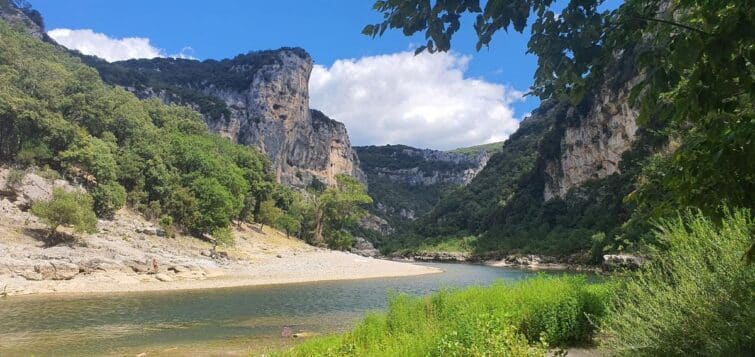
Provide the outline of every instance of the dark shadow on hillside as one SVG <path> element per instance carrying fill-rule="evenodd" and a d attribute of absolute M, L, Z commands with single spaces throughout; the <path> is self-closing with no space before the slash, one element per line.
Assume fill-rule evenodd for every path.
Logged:
<path fill-rule="evenodd" d="M 72 247 L 77 243 L 74 235 L 58 231 L 51 235 L 49 229 L 35 228 L 24 228 L 24 234 L 25 234 L 43 243 L 45 248 L 48 248 L 62 244 L 67 246 Z"/>

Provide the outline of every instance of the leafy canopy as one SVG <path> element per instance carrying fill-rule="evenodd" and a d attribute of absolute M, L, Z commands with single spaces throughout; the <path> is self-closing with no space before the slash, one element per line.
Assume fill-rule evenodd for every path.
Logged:
<path fill-rule="evenodd" d="M 52 198 L 48 201 L 37 201 L 32 204 L 31 212 L 51 228 L 50 236 L 54 235 L 58 227 L 64 225 L 70 225 L 78 232 L 84 232 L 91 233 L 96 231 L 97 219 L 93 211 L 93 201 L 90 195 L 84 192 L 78 191 L 68 192 L 60 188 L 54 188 Z"/>
<path fill-rule="evenodd" d="M 124 90 L 105 85 L 97 72 L 63 49 L 43 42 L 17 31 L 0 20 L 0 98 L 0 159 L 22 165 L 48 166 L 86 187 L 93 195 L 95 212 L 102 217 L 109 218 L 126 203 L 155 218 L 165 215 L 171 216 L 176 224 L 195 234 L 209 234 L 227 226 L 254 205 L 261 192 L 277 185 L 269 171 L 267 159 L 260 153 L 251 148 L 235 144 L 224 138 L 209 133 L 199 114 L 187 107 L 163 104 L 156 100 L 140 100 Z"/>
<path fill-rule="evenodd" d="M 312 208 L 311 213 L 313 224 L 312 241 L 318 245 L 326 241 L 331 247 L 341 249 L 350 247 L 353 243 L 353 238 L 346 230 L 354 225 L 358 220 L 366 215 L 368 211 L 362 206 L 372 204 L 372 199 L 367 193 L 365 188 L 356 178 L 342 174 L 336 176 L 336 185 L 326 188 L 322 191 L 309 193 Z"/>

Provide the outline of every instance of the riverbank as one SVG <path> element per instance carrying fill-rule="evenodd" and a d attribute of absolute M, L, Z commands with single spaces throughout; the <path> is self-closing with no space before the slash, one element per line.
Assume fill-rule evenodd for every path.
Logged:
<path fill-rule="evenodd" d="M 466 252 L 453 252 L 440 251 L 436 252 L 423 252 L 406 255 L 391 256 L 391 260 L 406 262 L 431 262 L 454 263 L 479 264 L 494 267 L 502 267 L 531 270 L 565 271 L 588 272 L 592 272 L 596 273 L 600 272 L 611 271 L 614 263 L 613 261 L 607 261 L 600 265 L 592 265 L 584 263 L 584 258 L 580 256 L 556 257 L 543 255 L 529 254 L 511 254 L 503 256 L 491 257 L 485 257 L 479 256 Z"/>
<path fill-rule="evenodd" d="M 29 202 L 49 196 L 54 186 L 75 189 L 63 180 L 51 181 L 29 173 L 16 195 L 0 195 L 0 296 L 59 293 L 91 293 L 199 289 L 336 280 L 417 275 L 440 272 L 439 269 L 411 264 L 364 257 L 354 254 L 314 247 L 271 228 L 244 224 L 234 227 L 235 245 L 214 251 L 210 242 L 179 234 L 171 238 L 156 224 L 127 209 L 119 211 L 113 220 L 100 220 L 95 234 L 77 234 L 74 240 L 53 246 L 46 246 L 47 228 L 28 212 Z M 4 172 L 0 172 L 0 188 L 3 184 Z"/>
<path fill-rule="evenodd" d="M 0 242 L 0 292 L 9 295 L 64 293 L 93 293 L 201 289 L 338 280 L 404 276 L 437 273 L 439 269 L 411 264 L 364 257 L 349 253 L 313 247 L 267 227 L 261 229 L 245 225 L 235 230 L 237 241 L 236 246 L 219 250 L 221 255 L 212 255 L 210 244 L 190 237 L 167 238 L 136 232 L 124 236 L 108 234 L 112 225 L 139 218 L 128 212 L 122 212 L 114 222 L 101 222 L 103 233 L 84 236 L 76 245 L 64 245 L 47 248 L 33 237 L 8 231 L 7 226 L 0 227 L 3 238 Z"/>

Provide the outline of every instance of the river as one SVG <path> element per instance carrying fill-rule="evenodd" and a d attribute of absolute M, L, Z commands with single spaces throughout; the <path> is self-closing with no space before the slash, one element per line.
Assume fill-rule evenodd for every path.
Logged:
<path fill-rule="evenodd" d="M 411 277 L 386 278 L 203 290 L 91 295 L 50 295 L 10 297 L 0 300 L 0 356 L 136 355 L 145 351 L 149 355 L 200 355 L 261 353 L 294 345 L 297 339 L 280 337 L 283 327 L 288 325 L 293 332 L 336 333 L 346 331 L 368 311 L 384 309 L 387 304 L 387 294 L 391 291 L 416 295 L 424 295 L 445 288 L 485 285 L 500 279 L 512 281 L 535 276 L 535 272 L 477 265 L 428 263 L 445 271 L 441 273 Z"/>

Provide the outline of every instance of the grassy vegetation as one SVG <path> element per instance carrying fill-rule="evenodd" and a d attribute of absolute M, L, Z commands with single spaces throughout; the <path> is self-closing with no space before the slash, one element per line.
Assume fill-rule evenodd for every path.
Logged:
<path fill-rule="evenodd" d="M 497 153 L 501 151 L 503 147 L 503 141 L 499 141 L 501 142 L 496 142 L 492 143 L 484 144 L 468 147 L 459 148 L 451 150 L 449 152 L 462 154 L 472 156 L 477 155 L 481 151 L 485 151 L 489 154 Z"/>
<path fill-rule="evenodd" d="M 539 277 L 515 283 L 499 282 L 489 287 L 474 287 L 461 290 L 442 291 L 427 297 L 412 297 L 405 295 L 391 296 L 388 312 L 370 314 L 353 331 L 341 336 L 329 336 L 312 340 L 280 355 L 285 356 L 533 356 L 542 356 L 548 348 L 583 344 L 589 342 L 595 328 L 589 320 L 602 317 L 612 289 L 610 284 L 589 284 L 584 277 Z"/>
<path fill-rule="evenodd" d="M 500 282 L 488 287 L 474 287 L 462 290 L 446 290 L 427 297 L 391 296 L 388 312 L 371 314 L 347 334 L 313 339 L 280 355 L 289 356 L 544 356 L 549 349 L 598 343 L 611 355 L 683 356 L 744 356 L 755 349 L 755 266 L 743 257 L 754 240 L 755 220 L 748 210 L 724 210 L 719 220 L 712 220 L 699 211 L 661 222 L 654 233 L 658 245 L 649 256 L 650 262 L 640 271 L 604 283 L 588 284 L 584 277 L 539 277 L 515 283 Z"/>
<path fill-rule="evenodd" d="M 654 252 L 651 257 L 652 261 L 644 270 L 631 278 L 608 309 L 601 335 L 603 344 L 617 354 L 659 356 L 743 356 L 755 352 L 755 265 L 746 262 L 744 254 L 754 241 L 755 221 L 747 210 L 725 213 L 720 225 L 700 213 L 689 213 L 676 219 L 667 221 L 660 226 L 656 236 L 667 250 Z"/>

